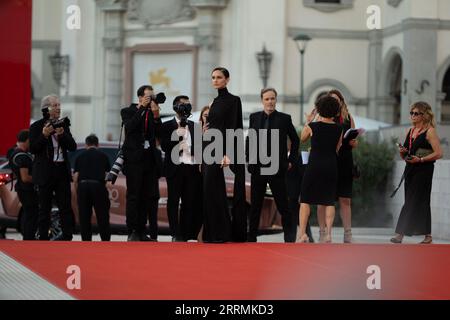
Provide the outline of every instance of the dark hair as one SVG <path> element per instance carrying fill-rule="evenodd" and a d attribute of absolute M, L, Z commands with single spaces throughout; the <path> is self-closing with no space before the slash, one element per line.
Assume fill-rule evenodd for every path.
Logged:
<path fill-rule="evenodd" d="M 29 138 L 29 130 L 27 129 L 23 129 L 25 130 L 21 130 L 17 135 L 17 141 L 22 143 L 27 141 Z"/>
<path fill-rule="evenodd" d="M 326 118 L 333 118 L 339 113 L 340 109 L 340 105 L 339 101 L 330 95 L 329 94 L 319 99 L 316 104 L 317 110 L 320 116 Z"/>
<path fill-rule="evenodd" d="M 274 92 L 276 97 L 277 97 L 278 93 L 277 92 L 274 88 L 270 88 L 271 87 L 267 88 L 263 88 L 260 93 L 261 100 L 262 99 L 264 94 L 268 92 Z"/>
<path fill-rule="evenodd" d="M 85 142 L 86 145 L 89 146 L 98 146 L 99 142 L 99 141 L 98 137 L 94 134 L 90 134 L 90 135 L 86 137 Z"/>
<path fill-rule="evenodd" d="M 215 71 L 221 71 L 225 77 L 226 78 L 228 79 L 230 77 L 230 73 L 229 72 L 226 68 L 222 67 L 217 67 L 213 69 L 212 74 Z"/>
<path fill-rule="evenodd" d="M 179 105 L 177 104 L 179 103 L 181 99 L 189 100 L 189 97 L 185 95 L 180 95 L 176 97 L 175 98 L 173 101 L 173 106 Z"/>
<path fill-rule="evenodd" d="M 319 100 L 329 94 L 328 93 L 327 91 L 323 91 L 321 92 L 317 95 L 317 96 L 315 100 L 315 104 L 317 107 L 317 103 Z"/>
<path fill-rule="evenodd" d="M 137 91 L 137 95 L 138 97 L 142 97 L 146 94 L 144 93 L 146 89 L 152 90 L 153 92 L 153 87 L 149 85 L 144 85 L 140 87 L 139 88 Z"/>

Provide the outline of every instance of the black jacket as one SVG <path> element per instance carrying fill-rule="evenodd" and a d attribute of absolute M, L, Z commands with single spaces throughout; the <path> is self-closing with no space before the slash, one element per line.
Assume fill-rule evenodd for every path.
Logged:
<path fill-rule="evenodd" d="M 175 118 L 170 121 L 163 123 L 161 129 L 161 149 L 165 152 L 164 163 L 164 175 L 167 177 L 172 177 L 176 172 L 177 165 L 172 162 L 171 155 L 173 148 L 177 147 L 179 141 L 171 141 L 172 132 L 178 129 L 178 124 Z M 187 123 L 189 130 L 191 138 L 191 155 L 194 156 L 194 147 L 195 143 L 194 134 L 194 127 L 195 125 L 193 121 L 188 120 Z"/>
<path fill-rule="evenodd" d="M 44 185 L 49 182 L 50 172 L 53 167 L 53 154 L 54 150 L 51 136 L 47 138 L 42 133 L 43 128 L 47 120 L 42 119 L 33 123 L 30 127 L 30 131 L 29 135 L 30 141 L 30 151 L 35 157 L 33 163 L 32 177 L 34 185 Z M 67 127 L 62 135 L 58 139 L 63 155 L 65 164 L 67 168 L 67 173 L 71 181 L 71 170 L 68 155 L 68 151 L 74 151 L 78 148 L 72 136 L 69 128 Z"/>
<path fill-rule="evenodd" d="M 161 124 L 160 118 L 155 119 L 151 110 L 142 107 L 138 109 L 137 104 L 132 104 L 128 107 L 126 107 L 121 110 L 121 115 L 125 130 L 125 140 L 122 149 L 124 157 L 125 163 L 141 163 L 144 159 L 144 146 L 145 140 L 149 140 L 150 148 L 151 149 L 156 158 L 156 140 L 159 136 Z M 145 121 L 147 111 L 148 113 L 148 130 L 146 135 L 145 133 Z"/>
<path fill-rule="evenodd" d="M 280 165 L 277 174 L 285 174 L 289 163 L 295 164 L 298 160 L 298 153 L 300 140 L 292 123 L 291 116 L 289 115 L 275 110 L 270 116 L 270 129 L 279 129 L 279 139 L 278 143 L 279 147 L 279 163 Z M 254 129 L 257 133 L 257 141 L 258 139 L 257 148 L 258 152 L 256 155 L 252 155 L 253 157 L 259 155 L 259 148 L 260 146 L 259 135 L 258 130 L 264 128 L 264 111 L 257 112 L 250 115 L 249 124 L 249 129 Z M 257 164 L 248 164 L 248 171 L 252 174 L 260 174 L 261 165 L 259 161 L 259 156 L 258 158 Z M 248 163 L 250 156 L 249 154 L 249 137 L 246 138 L 246 159 Z M 291 142 L 291 152 L 288 158 L 287 139 L 288 137 Z"/>

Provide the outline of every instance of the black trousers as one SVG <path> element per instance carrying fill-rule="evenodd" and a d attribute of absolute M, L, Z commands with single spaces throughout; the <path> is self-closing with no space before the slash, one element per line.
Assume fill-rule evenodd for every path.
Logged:
<path fill-rule="evenodd" d="M 304 165 L 300 165 L 294 166 L 286 172 L 286 181 L 287 185 L 288 201 L 289 211 L 292 212 L 292 217 L 291 228 L 288 228 L 288 231 L 285 230 L 285 241 L 287 236 L 287 242 L 295 242 L 297 235 L 297 227 L 299 224 L 299 207 L 300 209 L 299 199 L 301 191 L 301 185 L 303 176 L 306 166 Z M 313 239 L 309 222 L 307 224 L 306 232 L 311 242 Z"/>
<path fill-rule="evenodd" d="M 201 227 L 203 218 L 201 209 L 198 205 L 202 203 L 201 180 L 201 176 L 198 165 L 191 165 L 181 164 L 177 166 L 175 174 L 166 178 L 168 189 L 168 197 L 167 208 L 169 224 L 172 236 L 178 240 L 186 241 L 192 239 L 196 239 Z M 181 198 L 181 210 L 179 210 L 179 204 Z"/>
<path fill-rule="evenodd" d="M 289 242 L 290 238 L 286 236 L 286 231 L 291 232 L 293 221 L 293 216 L 288 207 L 288 201 L 285 176 L 283 175 L 275 175 L 267 176 L 256 174 L 252 174 L 251 179 L 251 199 L 250 222 L 248 241 L 256 241 L 260 219 L 261 212 L 267 184 L 270 186 L 277 208 L 281 215 L 282 219 L 283 229 L 285 232 L 285 241 Z"/>
<path fill-rule="evenodd" d="M 74 220 L 71 204 L 71 190 L 70 181 L 65 164 L 61 163 L 54 166 L 53 170 L 51 170 L 51 176 L 49 181 L 47 184 L 38 186 L 39 210 L 39 240 L 49 240 L 49 230 L 51 219 L 50 215 L 51 213 L 53 196 L 54 194 L 55 198 L 61 220 L 62 236 L 62 240 L 71 241 L 73 236 Z"/>
<path fill-rule="evenodd" d="M 148 200 L 156 193 L 154 189 L 159 185 L 154 182 L 158 180 L 156 167 L 150 160 L 142 163 L 127 163 L 125 168 L 127 192 L 126 195 L 126 222 L 129 234 L 135 231 L 138 233 L 145 233 L 146 224 L 147 220 L 147 216 L 150 211 L 150 207 L 151 201 Z"/>
<path fill-rule="evenodd" d="M 157 240 L 159 227 L 158 226 L 158 212 L 160 195 L 159 190 L 159 178 L 154 180 L 154 186 L 152 189 L 153 193 L 154 192 L 149 200 L 149 210 L 148 214 L 149 232 L 151 239 L 156 240 Z"/>
<path fill-rule="evenodd" d="M 92 241 L 92 228 L 91 224 L 92 212 L 92 208 L 94 208 L 98 227 L 100 235 L 102 241 L 110 241 L 111 235 L 109 216 L 110 203 L 109 196 L 107 189 L 103 183 L 94 181 L 81 181 L 78 185 L 77 193 L 78 197 L 78 204 L 80 224 L 82 240 L 85 241 Z"/>
<path fill-rule="evenodd" d="M 22 205 L 21 228 L 23 237 L 23 240 L 36 240 L 36 232 L 38 228 L 39 208 L 39 202 L 37 193 L 33 190 L 17 190 L 18 196 L 20 201 Z"/>

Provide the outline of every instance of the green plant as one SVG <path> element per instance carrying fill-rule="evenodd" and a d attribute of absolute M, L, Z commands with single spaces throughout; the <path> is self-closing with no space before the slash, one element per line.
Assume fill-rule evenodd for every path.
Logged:
<path fill-rule="evenodd" d="M 353 225 L 358 226 L 381 227 L 388 225 L 393 216 L 385 210 L 385 202 L 387 182 L 388 177 L 393 167 L 395 152 L 394 144 L 385 142 L 377 144 L 373 144 L 369 143 L 363 139 L 360 139 L 358 147 L 353 150 L 354 162 L 359 166 L 361 173 L 360 178 L 354 180 L 353 188 L 352 211 L 352 217 Z"/>

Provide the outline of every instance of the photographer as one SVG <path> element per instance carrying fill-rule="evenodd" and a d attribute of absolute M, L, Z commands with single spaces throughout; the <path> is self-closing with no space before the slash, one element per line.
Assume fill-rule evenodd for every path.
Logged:
<path fill-rule="evenodd" d="M 17 146 L 9 156 L 9 163 L 14 173 L 17 178 L 17 182 L 15 186 L 19 199 L 22 205 L 21 229 L 23 237 L 23 240 L 34 240 L 38 225 L 38 198 L 32 182 L 32 156 L 29 152 L 29 130 L 21 130 L 17 136 Z"/>
<path fill-rule="evenodd" d="M 201 189 L 201 175 L 199 170 L 199 166 L 194 164 L 194 122 L 186 119 L 191 115 L 192 107 L 188 96 L 177 96 L 173 102 L 173 108 L 177 115 L 170 121 L 163 123 L 161 131 L 161 147 L 165 153 L 164 166 L 168 190 L 168 194 L 167 209 L 170 229 L 172 237 L 172 241 L 186 241 L 192 239 L 196 239 L 202 223 L 202 219 L 201 208 L 195 208 L 196 204 L 201 203 L 202 195 L 197 192 Z M 173 141 L 172 137 L 175 131 L 179 141 Z M 181 197 L 181 211 L 179 215 L 179 203 Z"/>
<path fill-rule="evenodd" d="M 55 194 L 56 201 L 61 219 L 62 234 L 52 240 L 64 240 L 68 241 L 72 240 L 73 230 L 73 215 L 71 205 L 71 170 L 68 155 L 68 151 L 75 151 L 77 147 L 69 129 L 70 121 L 66 118 L 60 120 L 61 109 L 59 97 L 55 95 L 49 95 L 42 99 L 41 106 L 43 118 L 33 123 L 30 128 L 30 151 L 35 157 L 33 164 L 33 182 L 38 189 L 39 207 L 39 240 L 49 240 L 50 212 L 51 214 L 53 194 Z"/>
<path fill-rule="evenodd" d="M 159 108 L 158 104 L 164 102 L 165 98 L 163 94 L 153 95 L 153 88 L 148 85 L 143 85 L 137 91 L 139 104 L 132 104 L 128 107 L 121 109 L 121 115 L 125 130 L 125 140 L 122 148 L 124 161 L 123 171 L 126 177 L 127 194 L 126 195 L 126 220 L 128 231 L 128 241 L 150 241 L 150 238 L 146 236 L 145 230 L 147 214 L 150 210 L 150 204 L 148 200 L 156 193 L 154 189 L 159 185 L 154 181 L 158 179 L 156 154 L 155 150 L 156 146 L 155 140 L 159 133 L 161 122 L 159 115 Z"/>
<path fill-rule="evenodd" d="M 102 241 L 110 241 L 111 234 L 109 217 L 110 201 L 108 191 L 105 185 L 105 173 L 109 172 L 111 166 L 107 155 L 98 149 L 99 139 L 94 133 L 85 138 L 86 150 L 79 154 L 75 161 L 74 170 L 74 176 L 75 188 L 77 195 L 82 241 L 92 241 L 92 231 L 91 227 L 92 209 L 94 207 L 100 236 Z"/>

